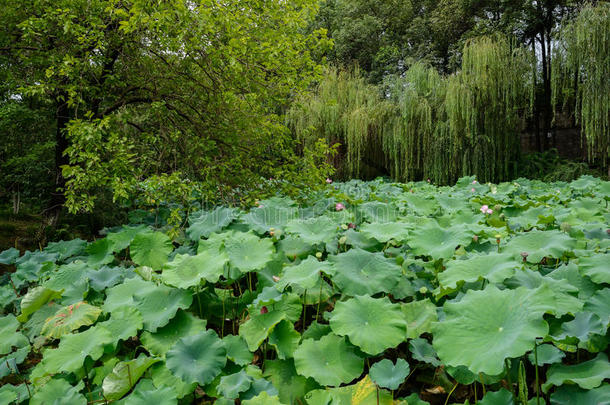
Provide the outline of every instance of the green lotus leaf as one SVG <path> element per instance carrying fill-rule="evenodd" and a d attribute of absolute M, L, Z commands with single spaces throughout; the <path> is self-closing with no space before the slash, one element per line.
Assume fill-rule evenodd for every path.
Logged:
<path fill-rule="evenodd" d="M 249 364 L 252 362 L 254 355 L 248 348 L 246 341 L 240 336 L 232 335 L 228 335 L 223 338 L 227 353 L 227 358 L 237 365 L 244 365 Z"/>
<path fill-rule="evenodd" d="M 283 230 L 287 223 L 297 217 L 298 211 L 295 207 L 286 207 L 270 206 L 264 203 L 263 207 L 255 208 L 253 209 L 242 217 L 242 221 L 250 226 L 251 229 L 260 234 L 266 234 L 270 229 Z"/>
<path fill-rule="evenodd" d="M 594 359 L 574 365 L 569 366 L 562 364 L 553 364 L 549 369 L 547 373 L 547 381 L 542 386 L 543 391 L 546 392 L 553 386 L 560 386 L 566 383 L 576 384 L 583 389 L 592 389 L 600 386 L 604 380 L 610 378 L 610 363 L 606 354 L 599 353 Z"/>
<path fill-rule="evenodd" d="M 262 392 L 254 397 L 250 399 L 245 400 L 241 402 L 244 405 L 283 405 L 277 396 L 271 396 L 266 392 Z"/>
<path fill-rule="evenodd" d="M 316 341 L 312 339 L 308 339 L 304 340 L 294 353 L 295 366 L 298 373 L 303 376 L 313 378 L 320 384 L 324 386 L 337 386 L 351 381 L 360 376 L 364 367 L 364 360 L 357 352 L 355 348 L 347 342 L 344 338 L 333 334 L 329 334 Z"/>
<path fill-rule="evenodd" d="M 537 347 L 538 366 L 541 366 L 545 364 L 551 364 L 560 363 L 565 356 L 565 353 L 551 344 L 542 344 Z M 531 364 L 535 364 L 536 363 L 535 359 L 536 355 L 533 350 L 528 356 L 528 358 Z"/>
<path fill-rule="evenodd" d="M 68 241 L 49 242 L 46 248 L 43 250 L 48 253 L 54 253 L 58 255 L 58 261 L 64 261 L 69 258 L 84 253 L 87 242 L 78 238 Z"/>
<path fill-rule="evenodd" d="M 253 378 L 251 387 L 245 392 L 240 395 L 243 404 L 243 401 L 252 399 L 264 392 L 268 394 L 271 397 L 275 397 L 279 394 L 277 390 L 272 383 L 262 377 L 262 371 L 258 367 L 254 366 L 250 366 L 245 369 L 248 374 Z"/>
<path fill-rule="evenodd" d="M 11 313 L 5 316 L 0 318 L 0 355 L 4 355 L 10 353 L 13 347 L 18 347 L 20 348 L 28 345 L 29 343 L 26 337 L 22 333 L 16 332 L 21 325 Z"/>
<path fill-rule="evenodd" d="M 460 302 L 448 302 L 444 304 L 445 320 L 436 324 L 433 329 L 434 335 L 433 345 L 443 363 L 453 366 L 465 365 L 475 374 L 482 373 L 493 375 L 500 374 L 504 367 L 504 359 L 518 357 L 532 349 L 536 338 L 547 336 L 549 326 L 541 317 L 548 308 L 548 302 L 552 302 L 546 289 L 529 290 L 523 287 L 513 290 L 501 290 L 490 284 L 482 291 L 469 290 Z"/>
<path fill-rule="evenodd" d="M 360 204 L 356 208 L 357 222 L 362 222 L 363 219 L 371 223 L 376 222 L 376 223 L 393 222 L 397 220 L 398 216 L 398 210 L 394 204 L 389 204 L 376 201 L 371 201 Z"/>
<path fill-rule="evenodd" d="M 522 259 L 521 253 L 528 253 L 527 262 L 532 263 L 538 263 L 545 257 L 561 258 L 564 254 L 572 250 L 576 247 L 576 241 L 572 238 L 561 231 L 555 230 L 546 231 L 532 230 L 532 231 L 518 235 L 508 241 L 504 251 L 511 254 L 518 260 Z"/>
<path fill-rule="evenodd" d="M 610 288 L 606 288 L 596 292 L 584 305 L 584 310 L 591 312 L 595 314 L 599 317 L 606 328 L 610 325 Z"/>
<path fill-rule="evenodd" d="M 610 384 L 604 384 L 602 386 L 588 390 L 584 390 L 576 386 L 570 385 L 566 385 L 559 387 L 556 391 L 552 393 L 550 397 L 552 405 L 582 405 L 586 404 L 605 405 L 610 404 Z"/>
<path fill-rule="evenodd" d="M 299 236 L 295 235 L 287 235 L 277 243 L 278 250 L 282 252 L 284 256 L 292 260 L 296 260 L 298 258 L 305 258 L 306 256 L 314 251 L 313 245 L 302 240 Z"/>
<path fill-rule="evenodd" d="M 23 322 L 27 321 L 28 317 L 44 305 L 50 301 L 61 298 L 61 291 L 57 291 L 42 287 L 36 287 L 30 289 L 26 295 L 21 299 L 21 314 L 17 318 L 18 321 Z"/>
<path fill-rule="evenodd" d="M 413 231 L 408 239 L 408 244 L 412 249 L 414 254 L 418 256 L 430 256 L 436 259 L 450 259 L 455 253 L 457 246 L 467 246 L 471 243 L 474 233 L 470 230 L 461 225 L 457 225 L 447 228 L 440 227 L 436 222 L 433 221 L 424 226 L 418 227 Z"/>
<path fill-rule="evenodd" d="M 370 377 L 375 384 L 381 387 L 387 388 L 391 390 L 396 390 L 404 381 L 410 371 L 409 364 L 404 359 L 398 358 L 395 364 L 388 359 L 384 359 L 372 365 L 369 372 Z"/>
<path fill-rule="evenodd" d="M 492 392 L 488 392 L 479 403 L 483 405 L 514 405 L 513 394 L 509 391 L 503 388 L 498 391 Z"/>
<path fill-rule="evenodd" d="M 301 339 L 300 333 L 295 330 L 292 322 L 284 319 L 275 326 L 269 336 L 269 344 L 275 347 L 279 359 L 284 359 L 291 358 L 294 352 L 298 346 Z"/>
<path fill-rule="evenodd" d="M 329 243 L 336 239 L 338 232 L 338 224 L 327 216 L 318 217 L 307 219 L 295 219 L 289 222 L 285 228 L 286 232 L 297 235 L 305 242 L 314 245 L 322 243 Z"/>
<path fill-rule="evenodd" d="M 402 268 L 396 264 L 395 260 L 389 259 L 384 257 L 383 253 L 371 253 L 358 248 L 352 248 L 348 252 L 328 257 L 328 261 L 332 264 L 333 278 L 334 284 L 345 294 L 354 296 L 359 295 L 373 295 L 380 292 L 389 292 L 397 285 L 402 274 Z"/>
<path fill-rule="evenodd" d="M 128 273 L 128 271 L 121 267 L 112 267 L 104 266 L 98 270 L 92 269 L 85 274 L 89 281 L 89 285 L 95 290 L 100 292 L 112 287 L 122 282 Z"/>
<path fill-rule="evenodd" d="M 0 379 L 10 374 L 18 374 L 19 372 L 18 365 L 23 363 L 26 358 L 31 350 L 29 343 L 26 338 L 22 336 L 24 338 L 17 342 L 17 349 L 0 358 Z"/>
<path fill-rule="evenodd" d="M 116 364 L 111 373 L 106 376 L 103 381 L 102 388 L 105 399 L 111 401 L 120 399 L 133 387 L 148 368 L 153 364 L 159 361 L 159 359 L 148 357 L 141 353 L 138 358 L 127 361 L 122 361 Z"/>
<path fill-rule="evenodd" d="M 202 280 L 206 280 L 212 283 L 217 282 L 224 271 L 224 267 L 228 260 L 227 255 L 223 253 L 217 254 L 213 254 L 207 250 L 194 256 L 177 254 L 173 261 L 168 263 L 163 267 L 162 278 L 165 283 L 180 288 L 188 288 L 200 285 Z"/>
<path fill-rule="evenodd" d="M 28 389 L 25 384 L 22 384 L 17 386 L 6 383 L 0 387 L 0 403 L 5 404 L 18 404 L 22 403 L 25 398 L 29 398 Z"/>
<path fill-rule="evenodd" d="M 60 369 L 64 372 L 76 372 L 82 367 L 86 358 L 89 357 L 93 360 L 99 359 L 104 353 L 104 346 L 115 342 L 115 337 L 106 329 L 96 325 L 83 332 L 63 336 L 60 341 L 59 346 L 55 349 L 48 349 L 43 352 L 42 366 L 42 370 L 48 373 L 53 373 Z"/>
<path fill-rule="evenodd" d="M 114 250 L 114 246 L 112 242 L 107 238 L 103 238 L 89 244 L 85 249 L 87 256 L 87 263 L 91 266 L 98 267 L 112 262 L 115 258 L 113 254 Z"/>
<path fill-rule="evenodd" d="M 87 281 L 87 274 L 90 268 L 87 263 L 78 260 L 68 264 L 60 266 L 57 270 L 52 272 L 47 275 L 48 278 L 42 282 L 42 286 L 55 291 L 63 291 L 61 301 L 63 305 L 75 304 L 82 301 L 88 292 L 89 288 Z"/>
<path fill-rule="evenodd" d="M 552 334 L 553 337 L 559 340 L 563 340 L 567 337 L 575 337 L 581 342 L 587 342 L 592 334 L 605 334 L 607 328 L 602 323 L 599 317 L 595 314 L 588 312 L 580 312 L 575 314 L 575 318 L 571 321 L 562 324 L 560 332 Z"/>
<path fill-rule="evenodd" d="M 251 232 L 246 233 L 240 232 L 235 232 L 231 237 L 225 241 L 225 249 L 229 257 L 229 260 L 232 267 L 244 273 L 261 269 L 273 258 L 274 251 L 273 242 L 268 238 L 260 238 Z"/>
<path fill-rule="evenodd" d="M 117 343 L 120 340 L 126 340 L 131 337 L 136 336 L 138 331 L 143 328 L 143 321 L 142 316 L 136 308 L 130 307 L 122 307 L 114 310 L 109 319 L 97 324 L 100 326 L 109 331 Z"/>
<path fill-rule="evenodd" d="M 169 386 L 155 387 L 150 379 L 141 379 L 132 392 L 124 401 L 124 405 L 149 405 L 153 404 L 166 405 L 177 405 L 177 394 L 173 387 Z"/>
<path fill-rule="evenodd" d="M 385 243 L 391 240 L 394 240 L 398 242 L 404 242 L 407 238 L 411 227 L 409 224 L 398 222 L 390 222 L 386 223 L 365 223 L 360 227 L 360 231 L 365 237 L 377 240 L 378 242 Z"/>
<path fill-rule="evenodd" d="M 0 264 L 6 265 L 10 265 L 14 264 L 16 259 L 19 257 L 20 253 L 18 249 L 14 248 L 10 248 L 7 250 L 3 250 L 5 251 L 0 252 Z"/>
<path fill-rule="evenodd" d="M 149 228 L 145 225 L 140 225 L 136 226 L 125 226 L 117 232 L 109 233 L 105 236 L 112 244 L 114 251 L 119 252 L 127 248 L 131 243 L 134 238 L 137 234 L 146 232 Z"/>
<path fill-rule="evenodd" d="M 281 291 L 288 286 L 297 286 L 303 289 L 311 289 L 316 286 L 320 279 L 320 272 L 328 273 L 330 265 L 328 262 L 321 262 L 312 256 L 310 256 L 296 265 L 283 267 L 284 269 L 279 281 L 276 283 L 276 287 Z"/>
<path fill-rule="evenodd" d="M 415 393 L 414 393 L 405 398 L 405 401 L 406 399 L 408 405 L 430 405 L 430 403 L 426 401 L 421 400 L 417 394 Z"/>
<path fill-rule="evenodd" d="M 150 371 L 151 377 L 156 388 L 172 387 L 176 393 L 178 400 L 192 393 L 197 388 L 197 383 L 186 383 L 172 373 L 167 367 L 165 363 L 159 362 L 150 367 Z"/>
<path fill-rule="evenodd" d="M 409 349 L 411 353 L 413 358 L 419 361 L 430 364 L 435 367 L 437 367 L 441 364 L 439 360 L 436 352 L 432 345 L 425 339 L 421 338 L 418 338 L 410 340 L 409 345 Z"/>
<path fill-rule="evenodd" d="M 439 205 L 434 197 L 428 197 L 422 196 L 415 194 L 406 194 L 401 198 L 408 203 L 407 204 L 408 208 L 420 216 L 427 216 L 431 215 L 438 209 Z"/>
<path fill-rule="evenodd" d="M 164 356 L 167 352 L 180 338 L 194 335 L 205 331 L 207 321 L 198 318 L 190 313 L 179 309 L 174 318 L 171 319 L 168 324 L 160 328 L 154 333 L 145 331 L 141 334 L 140 339 L 144 347 L 152 354 L 158 356 Z"/>
<path fill-rule="evenodd" d="M 150 332 L 155 332 L 159 328 L 165 326 L 175 315 L 179 309 L 185 309 L 189 308 L 193 300 L 193 296 L 188 291 L 164 286 L 159 286 L 153 290 L 150 290 L 142 294 L 136 293 L 133 297 L 137 308 L 143 316 L 144 328 Z"/>
<path fill-rule="evenodd" d="M 545 286 L 552 296 L 553 305 L 548 308 L 549 312 L 558 316 L 569 314 L 574 314 L 582 310 L 583 306 L 583 302 L 572 294 L 577 292 L 577 288 L 571 284 L 566 280 L 557 280 L 550 277 L 543 276 L 540 272 L 536 272 L 528 269 L 526 269 L 516 273 L 511 279 L 505 281 L 504 284 L 512 288 L 523 287 L 534 290 Z M 547 304 L 551 304 L 550 300 Z"/>
<path fill-rule="evenodd" d="M 145 281 L 139 277 L 135 277 L 126 280 L 121 284 L 119 284 L 111 288 L 106 291 L 106 298 L 102 307 L 105 312 L 110 313 L 119 308 L 127 306 L 135 306 L 134 296 L 136 293 L 140 294 L 145 294 L 148 292 L 152 293 L 158 288 L 155 283 L 149 281 Z"/>
<path fill-rule="evenodd" d="M 87 399 L 79 392 L 84 388 L 84 384 L 81 380 L 78 385 L 73 386 L 64 379 L 52 379 L 32 395 L 29 404 L 34 405 L 87 405 Z"/>
<path fill-rule="evenodd" d="M 223 395 L 224 398 L 234 399 L 238 398 L 240 393 L 246 391 L 250 388 L 253 379 L 243 370 L 236 373 L 221 377 L 219 383 L 217 387 L 218 392 Z"/>
<path fill-rule="evenodd" d="M 582 300 L 588 299 L 598 291 L 599 286 L 587 277 L 580 274 L 577 266 L 573 261 L 568 264 L 561 265 L 555 270 L 548 274 L 547 276 L 555 280 L 564 280 L 566 281 L 577 289 L 578 298 Z"/>
<path fill-rule="evenodd" d="M 45 262 L 41 263 L 32 258 L 30 260 L 23 262 L 17 264 L 17 271 L 10 274 L 10 277 L 13 285 L 17 288 L 21 288 L 30 283 L 36 282 L 40 281 L 40 277 L 50 272 L 56 267 L 54 262 Z M 26 256 L 22 256 L 19 260 Z"/>
<path fill-rule="evenodd" d="M 297 374 L 292 358 L 287 360 L 266 360 L 263 376 L 271 381 L 278 390 L 280 402 L 288 404 L 298 402 L 303 399 L 307 392 L 320 387 L 313 379 L 304 377 Z"/>
<path fill-rule="evenodd" d="M 419 337 L 422 333 L 431 332 L 431 327 L 432 323 L 437 321 L 437 317 L 436 306 L 428 299 L 425 300 L 415 301 L 401 305 L 402 312 L 407 324 L 407 333 L 406 337 L 411 339 Z"/>
<path fill-rule="evenodd" d="M 60 338 L 64 335 L 69 333 L 83 326 L 93 325 L 102 312 L 101 308 L 93 306 L 84 302 L 80 302 L 76 304 L 66 306 L 55 313 L 52 317 L 48 318 L 43 327 L 41 333 L 47 337 Z"/>
<path fill-rule="evenodd" d="M 226 350 L 223 342 L 214 331 L 208 330 L 198 334 L 181 338 L 174 345 L 166 354 L 166 363 L 169 370 L 175 375 L 187 383 L 191 383 L 196 382 L 202 385 L 207 384 L 219 375 L 226 362 Z"/>
<path fill-rule="evenodd" d="M 336 388 L 314 390 L 307 394 L 306 398 L 308 404 L 315 405 L 370 405 L 376 404 L 383 405 L 394 405 L 391 393 L 385 390 L 379 390 L 368 375 L 357 383 L 352 385 Z"/>
<path fill-rule="evenodd" d="M 169 237 L 165 234 L 161 232 L 147 232 L 143 233 L 138 233 L 133 239 L 130 245 L 130 254 L 133 261 L 140 266 L 147 266 L 157 270 L 161 269 L 163 265 L 167 262 L 169 254 L 173 251 L 173 246 Z"/>
<path fill-rule="evenodd" d="M 610 284 L 610 254 L 598 254 L 594 256 L 579 258 L 578 265 L 580 273 L 589 277 L 594 282 L 600 284 Z"/>
<path fill-rule="evenodd" d="M 237 216 L 237 210 L 233 208 L 219 207 L 212 211 L 200 211 L 193 214 L 189 217 L 189 221 L 190 225 L 186 232 L 189 238 L 196 241 L 203 237 L 208 238 L 213 233 L 218 232 L 229 225 Z"/>
<path fill-rule="evenodd" d="M 252 315 L 248 321 L 247 321 L 239 327 L 239 335 L 246 341 L 250 351 L 255 351 L 269 335 L 275 326 L 281 321 L 286 318 L 286 314 L 281 311 L 273 311 L 266 313 L 260 313 Z"/>
<path fill-rule="evenodd" d="M 0 309 L 1 309 L 13 304 L 18 298 L 13 287 L 9 284 L 4 285 L 0 285 Z"/>
<path fill-rule="evenodd" d="M 472 256 L 464 260 L 454 260 L 447 262 L 445 270 L 438 274 L 439 283 L 446 288 L 456 288 L 459 282 L 474 282 L 478 280 L 485 279 L 492 283 L 501 283 L 506 279 L 514 275 L 516 269 L 520 266 L 519 262 L 515 261 L 512 254 L 504 253 L 494 254 Z"/>
<path fill-rule="evenodd" d="M 340 336 L 347 336 L 351 343 L 359 347 L 363 352 L 373 355 L 379 354 L 389 348 L 395 347 L 406 339 L 407 323 L 402 314 L 400 305 L 391 303 L 387 297 L 377 299 L 369 296 L 358 296 L 342 302 L 337 302 L 334 309 L 330 314 L 329 324 L 334 333 Z"/>

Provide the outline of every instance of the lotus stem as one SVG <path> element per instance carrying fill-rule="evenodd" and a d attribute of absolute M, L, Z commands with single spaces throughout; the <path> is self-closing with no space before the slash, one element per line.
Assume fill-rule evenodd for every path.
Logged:
<path fill-rule="evenodd" d="M 456 382 L 452 389 L 447 396 L 447 397 L 445 401 L 444 405 L 447 405 L 450 398 L 453 393 L 457 387 L 459 383 Z"/>
<path fill-rule="evenodd" d="M 534 346 L 535 367 L 535 375 L 536 395 L 536 405 L 540 405 L 540 395 L 539 390 L 540 392 L 539 379 L 538 363 L 537 346 L 537 342 L 535 339 Z"/>

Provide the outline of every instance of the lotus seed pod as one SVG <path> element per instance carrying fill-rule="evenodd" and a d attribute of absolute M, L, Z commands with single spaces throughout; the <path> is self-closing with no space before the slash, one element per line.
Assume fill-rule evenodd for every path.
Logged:
<path fill-rule="evenodd" d="M 344 236 L 339 239 L 339 243 L 342 245 L 346 243 L 347 239 L 347 238 L 348 237 Z"/>
<path fill-rule="evenodd" d="M 561 222 L 560 229 L 564 232 L 570 232 L 571 228 L 571 225 L 569 223 L 563 222 L 562 224 Z"/>
<path fill-rule="evenodd" d="M 316 258 L 321 259 L 322 257 L 322 252 L 317 252 L 316 254 Z"/>
<path fill-rule="evenodd" d="M 428 291 L 427 287 L 423 286 L 419 289 L 419 291 L 422 295 L 423 294 L 427 293 Z"/>
<path fill-rule="evenodd" d="M 342 224 L 341 227 L 342 230 L 346 230 L 348 229 L 348 225 L 346 224 Z"/>
<path fill-rule="evenodd" d="M 493 210 L 496 211 L 500 211 L 502 207 L 498 204 L 496 204 L 495 206 L 494 204 Z"/>

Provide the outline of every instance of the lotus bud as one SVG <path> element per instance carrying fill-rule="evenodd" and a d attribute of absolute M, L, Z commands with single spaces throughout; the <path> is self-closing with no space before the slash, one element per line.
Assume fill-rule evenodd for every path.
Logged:
<path fill-rule="evenodd" d="M 527 261 L 527 257 L 529 256 L 528 252 L 522 252 L 521 255 L 523 259 L 523 262 L 526 262 Z"/>
<path fill-rule="evenodd" d="M 496 204 L 495 206 L 494 204 L 493 210 L 496 211 L 500 211 L 502 207 L 498 204 Z"/>
<path fill-rule="evenodd" d="M 473 241 L 476 243 L 478 242 L 479 238 L 479 236 L 478 235 L 474 235 L 473 237 Z"/>
<path fill-rule="evenodd" d="M 315 256 L 317 257 L 315 258 L 321 259 L 322 257 L 322 252 L 317 252 Z"/>
<path fill-rule="evenodd" d="M 337 211 L 341 211 L 345 209 L 345 205 L 341 203 L 337 203 L 335 206 L 335 210 Z"/>
<path fill-rule="evenodd" d="M 427 287 L 423 286 L 419 289 L 419 292 L 422 294 L 426 294 L 428 291 Z"/>
<path fill-rule="evenodd" d="M 347 239 L 347 238 L 348 237 L 344 236 L 339 239 L 339 243 L 342 245 L 346 243 Z"/>
<path fill-rule="evenodd" d="M 472 192 L 475 192 L 475 189 L 473 188 L 472 187 L 470 191 Z"/>
<path fill-rule="evenodd" d="M 263 306 L 260 310 L 261 315 L 262 314 L 264 314 L 268 313 L 268 310 L 266 306 Z"/>
<path fill-rule="evenodd" d="M 327 184 L 331 184 L 333 182 L 332 179 L 328 178 L 327 177 L 326 182 Z"/>
<path fill-rule="evenodd" d="M 274 275 L 273 277 L 272 275 L 272 278 L 274 282 L 278 282 L 280 281 L 280 277 Z"/>
<path fill-rule="evenodd" d="M 352 223 L 349 223 L 348 226 L 348 228 L 353 229 L 357 228 L 356 227 L 356 224 Z"/>

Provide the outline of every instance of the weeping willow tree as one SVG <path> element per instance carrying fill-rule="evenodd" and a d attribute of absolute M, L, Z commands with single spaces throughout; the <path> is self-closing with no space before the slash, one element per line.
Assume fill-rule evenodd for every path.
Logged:
<path fill-rule="evenodd" d="M 449 162 L 438 159 L 434 151 L 438 149 L 440 139 L 437 135 L 439 123 L 444 120 L 442 106 L 445 93 L 445 81 L 436 70 L 429 66 L 418 62 L 411 66 L 402 77 L 391 81 L 389 89 L 389 97 L 397 107 L 397 112 L 385 125 L 382 142 L 383 150 L 389 165 L 389 170 L 393 178 L 404 181 L 413 180 L 424 177 L 428 177 L 441 182 L 446 180 L 445 172 L 449 171 Z"/>
<path fill-rule="evenodd" d="M 510 41 L 501 36 L 476 38 L 470 41 L 464 46 L 462 68 L 460 72 L 448 78 L 444 107 L 447 115 L 447 128 L 443 131 L 450 137 L 451 153 L 454 159 L 459 159 L 461 169 L 456 176 L 476 174 L 481 181 L 499 181 L 509 179 L 514 170 L 511 164 L 518 159 L 520 147 L 520 129 L 523 113 L 528 110 L 528 103 L 531 99 L 529 89 L 531 85 L 531 55 L 525 49 L 513 47 Z"/>
<path fill-rule="evenodd" d="M 320 138 L 324 138 L 331 144 L 339 143 L 345 146 L 346 161 L 343 170 L 346 176 L 360 176 L 362 167 L 361 162 L 365 160 L 372 162 L 382 160 L 381 149 L 374 146 L 379 144 L 385 121 L 393 110 L 393 106 L 382 98 L 377 87 L 369 84 L 360 75 L 357 69 L 347 71 L 329 69 L 313 92 L 297 99 L 286 115 L 287 123 L 296 134 L 299 140 L 306 145 Z"/>
<path fill-rule="evenodd" d="M 560 100 L 574 103 L 576 120 L 581 126 L 583 139 L 586 144 L 589 160 L 607 168 L 610 177 L 609 157 L 610 153 L 610 4 L 601 2 L 596 6 L 586 6 L 572 22 L 563 27 L 560 32 L 555 51 L 552 82 L 553 105 L 557 106 Z"/>

